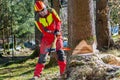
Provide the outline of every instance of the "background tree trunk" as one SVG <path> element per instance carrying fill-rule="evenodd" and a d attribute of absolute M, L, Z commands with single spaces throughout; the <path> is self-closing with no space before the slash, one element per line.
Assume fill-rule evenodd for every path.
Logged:
<path fill-rule="evenodd" d="M 108 16 L 109 17 L 108 15 L 109 13 L 108 0 L 96 0 L 96 33 L 97 43 L 97 47 L 100 51 L 101 50 L 104 48 L 104 49 L 108 49 L 110 45 L 111 37 L 109 30 L 109 26 L 108 21 L 109 23 L 108 18 L 109 20 Z"/>
<path fill-rule="evenodd" d="M 37 57 L 39 54 L 39 48 L 40 50 L 39 45 L 41 40 L 42 34 L 41 33 L 36 26 L 35 24 L 35 41 L 36 47 L 34 53 L 33 52 L 32 57 Z M 34 12 L 34 13 L 36 17 L 36 12 Z M 36 2 L 37 0 L 34 1 Z"/>
<path fill-rule="evenodd" d="M 3 45 L 2 45 L 4 49 L 4 54 L 5 52 L 5 33 L 4 32 L 5 30 L 3 28 L 2 33 L 2 35 Z"/>
<path fill-rule="evenodd" d="M 51 0 L 51 5 L 52 3 L 51 7 L 55 9 L 58 14 L 60 14 L 60 1 L 58 0 Z"/>
<path fill-rule="evenodd" d="M 39 46 L 42 34 L 41 33 L 37 28 L 35 25 L 35 36 L 36 48 L 35 52 L 31 55 L 33 56 L 31 57 L 36 56 L 34 57 L 38 56 L 39 52 Z M 48 67 L 57 65 L 56 56 L 55 58 L 56 54 L 56 53 L 52 54 L 51 54 L 50 58 L 50 62 L 46 65 L 47 69 Z M 52 4 L 53 2 L 53 6 L 52 6 L 56 11 L 58 14 L 60 13 L 59 0 L 53 0 Z M 45 4 L 47 7 L 48 5 L 48 1 L 46 0 L 41 0 L 46 3 Z M 38 0 L 34 0 L 36 1 Z M 36 13 L 35 14 L 36 16 Z M 33 54 L 34 54 L 35 55 L 33 55 Z"/>
<path fill-rule="evenodd" d="M 50 52 L 50 60 L 48 64 L 46 66 L 47 68 L 52 66 L 56 66 L 57 64 L 57 59 L 56 61 L 57 57 L 56 52 L 52 52 L 51 54 Z M 50 6 L 55 9 L 59 16 L 60 12 L 60 5 L 59 7 L 60 3 L 59 5 L 59 0 L 52 0 L 52 4 L 54 5 Z"/>

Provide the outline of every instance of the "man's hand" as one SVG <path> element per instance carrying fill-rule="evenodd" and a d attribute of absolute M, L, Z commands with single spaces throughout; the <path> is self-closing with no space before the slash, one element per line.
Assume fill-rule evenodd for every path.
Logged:
<path fill-rule="evenodd" d="M 55 30 L 54 34 L 57 36 L 60 36 L 61 34 L 59 30 Z"/>

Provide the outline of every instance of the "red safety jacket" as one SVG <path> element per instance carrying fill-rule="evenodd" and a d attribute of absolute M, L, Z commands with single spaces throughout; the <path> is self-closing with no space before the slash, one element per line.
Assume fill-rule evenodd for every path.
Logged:
<path fill-rule="evenodd" d="M 38 21 L 35 21 L 35 23 L 37 27 L 43 34 L 42 40 L 48 41 L 47 42 L 48 45 L 52 43 L 54 40 L 54 32 L 55 30 L 59 30 L 60 32 L 61 26 L 61 21 L 59 17 L 54 9 L 52 9 L 50 10 L 52 11 L 48 10 L 48 15 L 45 17 L 40 17 Z"/>

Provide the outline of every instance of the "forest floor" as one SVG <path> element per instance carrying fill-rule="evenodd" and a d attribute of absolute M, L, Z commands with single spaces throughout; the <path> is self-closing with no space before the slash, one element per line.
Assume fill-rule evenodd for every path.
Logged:
<path fill-rule="evenodd" d="M 37 62 L 38 58 L 33 59 L 29 59 L 26 61 L 22 63 L 15 63 L 7 65 L 6 64 L 11 62 L 15 62 L 21 60 L 25 58 L 31 54 L 32 54 L 33 51 L 28 49 L 25 49 L 21 51 L 16 51 L 14 55 L 14 57 L 13 57 L 10 55 L 3 55 L 2 59 L 1 57 L 0 60 L 0 80 L 28 80 L 33 77 L 34 69 Z M 59 71 L 58 66 L 53 66 L 55 67 L 45 68 L 43 71 L 43 75 L 42 75 L 40 80 L 57 80 L 58 74 L 59 76 Z"/>
<path fill-rule="evenodd" d="M 3 57 L 0 57 L 0 80 L 28 80 L 33 77 L 34 69 L 37 62 L 38 58 L 32 59 L 28 59 L 27 61 L 20 63 L 15 63 L 18 61 L 24 59 L 29 56 L 33 53 L 33 50 L 31 50 L 27 48 L 25 49 L 23 49 L 19 51 L 15 51 L 14 54 L 14 58 L 13 55 L 4 54 Z M 43 73 L 40 79 L 41 80 L 57 80 L 57 79 L 59 75 L 59 70 L 58 66 L 53 66 L 55 67 L 45 68 L 43 71 Z M 115 50 L 110 50 L 102 54 L 112 54 L 116 56 L 120 57 L 120 50 L 119 50 L 113 49 Z M 7 64 L 11 62 L 13 62 L 12 64 L 6 65 Z M 49 59 L 48 57 L 48 61 L 49 63 Z"/>
<path fill-rule="evenodd" d="M 15 54 L 13 59 L 11 56 L 12 55 L 3 55 L 2 59 L 1 57 L 0 60 L 0 80 L 28 80 L 33 77 L 34 69 L 37 62 L 38 58 L 33 59 L 29 59 L 26 61 L 22 63 L 15 63 L 7 65 L 4 65 L 11 62 L 15 62 L 21 60 L 25 58 L 31 54 L 33 53 L 33 51 L 28 49 L 23 49 L 25 50 L 14 52 L 17 54 Z M 41 80 L 57 80 L 57 79 L 59 75 L 59 70 L 58 66 L 53 66 L 55 67 L 45 68 L 43 71 L 43 73 L 40 79 Z M 109 50 L 109 51 L 102 54 L 113 54 L 117 56 L 120 56 L 120 51 L 116 50 Z M 49 62 L 49 57 L 48 60 Z"/>

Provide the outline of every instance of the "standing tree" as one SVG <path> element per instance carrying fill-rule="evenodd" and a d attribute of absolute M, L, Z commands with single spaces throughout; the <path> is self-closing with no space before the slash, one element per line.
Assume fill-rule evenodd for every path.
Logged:
<path fill-rule="evenodd" d="M 39 53 L 39 44 L 40 44 L 40 40 L 42 35 L 41 32 L 38 29 L 37 27 L 35 27 L 35 41 L 37 45 L 36 45 L 36 49 L 32 56 L 38 56 Z M 58 14 L 60 13 L 60 6 L 59 7 L 60 3 L 59 3 L 59 0 L 51 0 L 50 2 L 51 2 L 51 4 L 54 4 L 50 6 L 53 7 L 57 11 Z M 49 63 L 48 66 L 45 67 L 49 67 L 49 64 L 51 65 L 52 64 L 54 65 L 54 63 L 56 63 L 56 62 L 54 62 L 55 61 L 55 57 L 54 56 L 52 58 L 50 58 L 50 61 Z M 48 0 L 40 0 L 44 2 L 46 6 L 49 7 Z M 37 15 L 35 11 L 35 16 Z M 38 17 L 35 17 L 35 19 Z M 34 0 L 37 1 L 37 0 Z M 56 65 L 56 64 L 55 65 Z"/>
<path fill-rule="evenodd" d="M 9 49 L 9 44 L 10 30 L 10 23 L 11 25 L 10 20 L 10 16 L 12 16 L 8 14 L 10 14 L 9 6 L 9 2 L 7 1 L 1 0 L 0 3 L 1 4 L 0 7 L 1 7 L 0 12 L 1 12 L 0 15 L 0 33 L 1 31 L 0 37 L 3 37 L 1 39 L 3 40 L 2 43 L 3 41 L 2 45 L 0 45 L 1 46 L 3 46 L 4 50 L 5 53 L 6 51 L 5 49 Z M 7 52 L 8 54 L 9 50 L 7 50 Z"/>
<path fill-rule="evenodd" d="M 55 9 L 58 14 L 60 14 L 60 1 L 58 0 L 51 0 L 51 7 Z"/>
<path fill-rule="evenodd" d="M 97 43 L 97 47 L 99 50 L 108 49 L 112 43 L 111 35 L 109 34 L 111 34 L 109 30 L 109 26 L 110 27 L 108 23 L 109 21 L 109 16 L 108 15 L 109 13 L 108 0 L 96 0 L 96 33 Z"/>
<path fill-rule="evenodd" d="M 49 55 L 51 55 L 50 58 L 50 62 L 49 62 L 47 66 L 46 64 L 46 67 L 55 66 L 57 65 L 57 59 L 56 61 L 57 57 L 57 56 L 55 52 L 54 52 Z M 58 14 L 60 14 L 60 4 L 59 0 L 51 0 L 51 7 L 55 9 Z"/>
<path fill-rule="evenodd" d="M 42 36 L 41 32 L 40 32 L 36 26 L 35 27 L 35 42 L 38 48 L 40 41 L 40 40 Z M 46 5 L 48 5 L 48 1 L 46 0 L 40 0 L 44 2 L 45 2 Z M 35 11 L 35 16 L 37 15 Z M 37 1 L 39 0 L 35 0 L 35 2 Z M 36 18 L 37 17 L 35 17 L 35 18 Z"/>
<path fill-rule="evenodd" d="M 93 40 L 93 33 L 91 33 L 95 31 L 93 31 L 94 29 L 94 19 L 93 0 L 83 0 L 85 1 L 81 0 L 77 0 L 73 1 L 74 0 L 69 0 L 68 3 L 68 29 L 69 27 L 68 32 L 69 36 L 68 40 L 69 38 L 69 44 L 72 49 L 74 49 L 77 44 L 82 40 L 86 40 L 88 43 L 89 41 L 92 42 Z"/>
<path fill-rule="evenodd" d="M 94 35 L 94 30 L 95 26 L 94 21 L 94 11 L 93 4 L 93 0 L 68 0 L 68 37 L 69 45 L 73 51 L 74 49 L 80 41 L 85 40 L 88 44 L 92 45 L 94 41 L 93 37 Z M 68 59 L 69 62 L 68 61 L 68 66 L 66 70 L 68 77 L 70 73 L 71 74 L 73 74 L 68 71 L 71 71 L 70 68 L 69 64 L 70 60 Z M 68 55 L 69 56 L 72 54 Z M 73 79 L 76 80 L 78 79 Z"/>
<path fill-rule="evenodd" d="M 35 40 L 36 48 L 34 52 L 31 56 L 34 58 L 38 56 L 39 54 L 39 46 L 42 35 L 38 28 L 37 28 L 35 24 Z M 34 12 L 35 15 L 34 16 L 35 20 L 37 17 L 36 18 L 37 13 L 35 12 Z M 34 2 L 38 1 L 39 0 L 34 0 Z"/>
<path fill-rule="evenodd" d="M 42 35 L 41 33 L 35 25 L 35 37 L 36 49 L 34 53 L 33 52 L 33 56 L 35 56 L 35 57 L 39 55 L 39 46 Z M 48 0 L 40 0 L 43 1 L 46 5 L 47 7 L 48 5 Z M 35 14 L 35 18 L 38 18 L 36 16 L 37 14 L 38 13 L 34 12 Z M 35 2 L 37 1 L 39 0 L 35 0 Z"/>
<path fill-rule="evenodd" d="M 68 21 L 69 33 L 69 44 L 73 51 L 74 48 L 73 54 L 75 50 L 77 51 L 77 50 L 78 49 L 74 49 L 77 44 L 82 40 L 86 40 L 89 44 L 92 44 L 88 42 L 90 42 L 94 41 L 93 36 L 92 30 L 94 29 L 94 21 L 93 4 L 93 0 L 69 0 L 68 3 L 68 17 L 69 23 Z M 78 54 L 69 56 L 70 57 L 68 61 L 70 61 L 67 63 L 69 63 L 66 71 L 67 77 L 66 76 L 64 77 L 68 79 L 66 80 L 111 80 L 109 79 L 114 80 L 110 78 L 113 77 L 113 75 L 108 75 L 111 74 L 111 70 L 115 70 L 113 72 L 114 76 L 115 76 L 116 71 L 120 69 L 115 69 L 116 67 L 109 66 L 111 65 L 106 65 L 97 54 L 90 54 L 80 55 L 81 51 L 79 51 L 78 50 Z M 103 5 L 105 2 L 101 3 L 98 5 Z M 99 1 L 104 1 L 102 0 L 96 0 Z M 105 17 L 105 22 L 107 21 Z M 101 10 L 103 7 L 99 9 Z M 102 36 L 101 38 L 103 39 Z M 110 71 L 106 71 L 109 70 L 110 70 Z M 107 76 L 106 74 L 107 72 Z"/>

